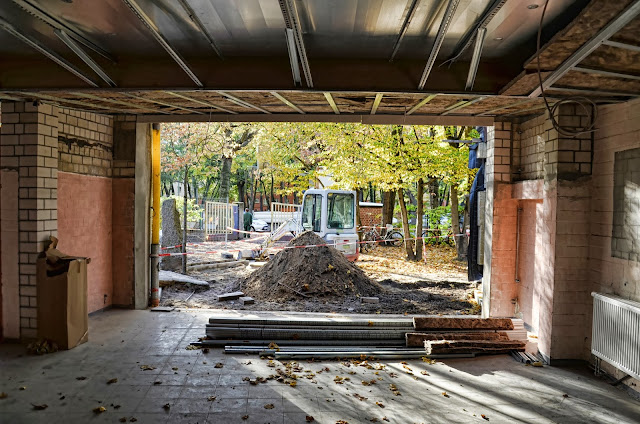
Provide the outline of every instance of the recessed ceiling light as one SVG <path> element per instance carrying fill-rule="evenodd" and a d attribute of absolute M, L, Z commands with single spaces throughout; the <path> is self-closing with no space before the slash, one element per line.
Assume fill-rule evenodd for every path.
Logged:
<path fill-rule="evenodd" d="M 531 4 L 527 6 L 527 8 L 533 10 L 531 9 L 535 9 L 539 7 L 539 5 L 535 4 Z"/>
<path fill-rule="evenodd" d="M 496 41 L 500 41 L 503 40 L 503 37 L 496 37 L 495 39 Z"/>

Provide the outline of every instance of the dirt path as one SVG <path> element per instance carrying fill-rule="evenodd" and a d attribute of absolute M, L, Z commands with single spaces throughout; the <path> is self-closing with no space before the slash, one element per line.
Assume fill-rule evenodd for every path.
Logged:
<path fill-rule="evenodd" d="M 468 300 L 472 296 L 475 285 L 466 281 L 466 264 L 455 261 L 455 250 L 449 247 L 430 247 L 425 254 L 426 262 L 411 263 L 404 260 L 404 252 L 402 248 L 386 247 L 380 246 L 368 255 L 361 255 L 356 265 L 362 269 L 368 277 L 380 284 L 384 290 L 379 294 L 380 304 L 362 304 L 357 296 L 348 296 L 338 299 L 320 299 L 306 298 L 293 294 L 287 299 L 279 302 L 269 301 L 258 301 L 252 305 L 241 306 L 237 301 L 219 302 L 215 301 L 215 295 L 239 290 L 242 281 L 256 269 L 243 264 L 234 268 L 193 271 L 188 275 L 210 282 L 209 289 L 176 284 L 163 289 L 161 305 L 193 308 L 234 309 L 252 311 L 274 311 L 278 310 L 295 311 L 355 313 L 454 314 L 477 313 L 476 305 Z M 204 252 L 219 249 L 214 243 L 205 243 L 189 249 L 195 252 Z M 213 258 L 200 253 L 191 257 L 198 262 L 220 260 L 219 256 Z M 247 241 L 235 244 L 245 246 L 252 242 Z"/>

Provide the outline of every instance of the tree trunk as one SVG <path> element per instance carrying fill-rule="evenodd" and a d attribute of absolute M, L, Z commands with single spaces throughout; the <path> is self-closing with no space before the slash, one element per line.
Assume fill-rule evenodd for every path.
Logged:
<path fill-rule="evenodd" d="M 398 188 L 398 199 L 401 209 L 401 214 L 403 225 L 403 230 L 405 241 L 405 246 L 407 254 L 407 260 L 411 261 L 415 261 L 414 240 L 410 240 L 411 236 L 410 234 L 409 227 L 407 211 L 406 205 L 404 197 L 404 192 L 402 188 Z"/>
<path fill-rule="evenodd" d="M 458 195 L 457 188 L 452 184 L 450 188 L 451 210 L 451 229 L 455 238 L 455 235 L 460 233 L 458 205 Z"/>
<path fill-rule="evenodd" d="M 434 209 L 438 207 L 438 196 L 439 184 L 437 179 L 433 178 L 432 177 L 429 181 L 429 187 L 430 205 L 430 209 Z"/>
<path fill-rule="evenodd" d="M 416 226 L 415 259 L 417 261 L 421 261 L 423 253 L 423 244 L 420 238 L 422 235 L 422 226 L 424 207 L 424 182 L 422 178 L 420 178 L 417 183 L 417 197 Z"/>
<path fill-rule="evenodd" d="M 270 195 L 271 203 L 275 202 L 274 189 L 274 177 L 272 173 L 271 178 Z"/>
<path fill-rule="evenodd" d="M 396 192 L 392 190 L 384 191 L 382 197 L 383 206 L 382 209 L 382 225 L 384 226 L 388 224 L 392 224 L 393 217 L 393 213 L 395 206 L 395 202 Z"/>
<path fill-rule="evenodd" d="M 182 253 L 186 253 L 187 239 L 187 204 L 188 198 L 187 194 L 188 178 L 188 166 L 184 166 L 184 181 L 183 212 L 183 236 L 182 247 L 181 249 Z M 186 275 L 187 256 L 182 254 L 182 273 Z"/>
<path fill-rule="evenodd" d="M 246 206 L 247 202 L 246 195 L 245 189 L 246 191 L 246 181 L 243 179 L 238 179 L 237 183 L 236 184 L 238 191 L 238 202 L 243 202 Z"/>
<path fill-rule="evenodd" d="M 222 200 L 228 202 L 229 198 L 229 190 L 231 169 L 233 158 L 222 156 L 222 166 L 220 174 L 220 193 L 219 195 Z"/>
<path fill-rule="evenodd" d="M 263 180 L 261 178 L 261 183 L 263 191 L 264 195 L 265 194 L 264 198 L 266 201 L 268 210 L 271 210 L 271 204 L 269 198 L 266 194 L 267 193 L 266 186 Z M 262 208 L 262 203 L 261 205 L 261 210 Z"/>
<path fill-rule="evenodd" d="M 257 176 L 253 181 L 252 193 L 249 200 L 249 211 L 252 212 L 254 211 L 255 203 L 256 192 L 258 183 Z"/>

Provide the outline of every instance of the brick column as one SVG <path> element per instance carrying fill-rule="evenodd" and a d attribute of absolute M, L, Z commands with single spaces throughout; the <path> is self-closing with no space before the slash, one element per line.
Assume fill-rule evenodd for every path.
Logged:
<path fill-rule="evenodd" d="M 57 191 L 58 145 L 58 118 L 57 107 L 46 104 L 35 105 L 30 102 L 2 102 L 2 122 L 0 142 L 3 150 L 0 167 L 19 170 L 19 275 L 20 297 L 20 338 L 37 338 L 37 324 L 36 259 L 51 235 L 57 235 Z"/>

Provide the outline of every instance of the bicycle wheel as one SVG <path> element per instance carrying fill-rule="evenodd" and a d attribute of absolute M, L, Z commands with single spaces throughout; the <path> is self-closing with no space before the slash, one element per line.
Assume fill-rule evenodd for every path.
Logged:
<path fill-rule="evenodd" d="M 386 237 L 387 241 L 386 244 L 391 246 L 398 247 L 403 245 L 404 241 L 404 236 L 398 231 L 391 231 Z"/>
<path fill-rule="evenodd" d="M 368 232 L 363 235 L 361 245 L 360 243 L 360 248 L 361 252 L 366 254 L 367 253 L 371 252 L 376 246 L 375 239 L 375 234 Z"/>

